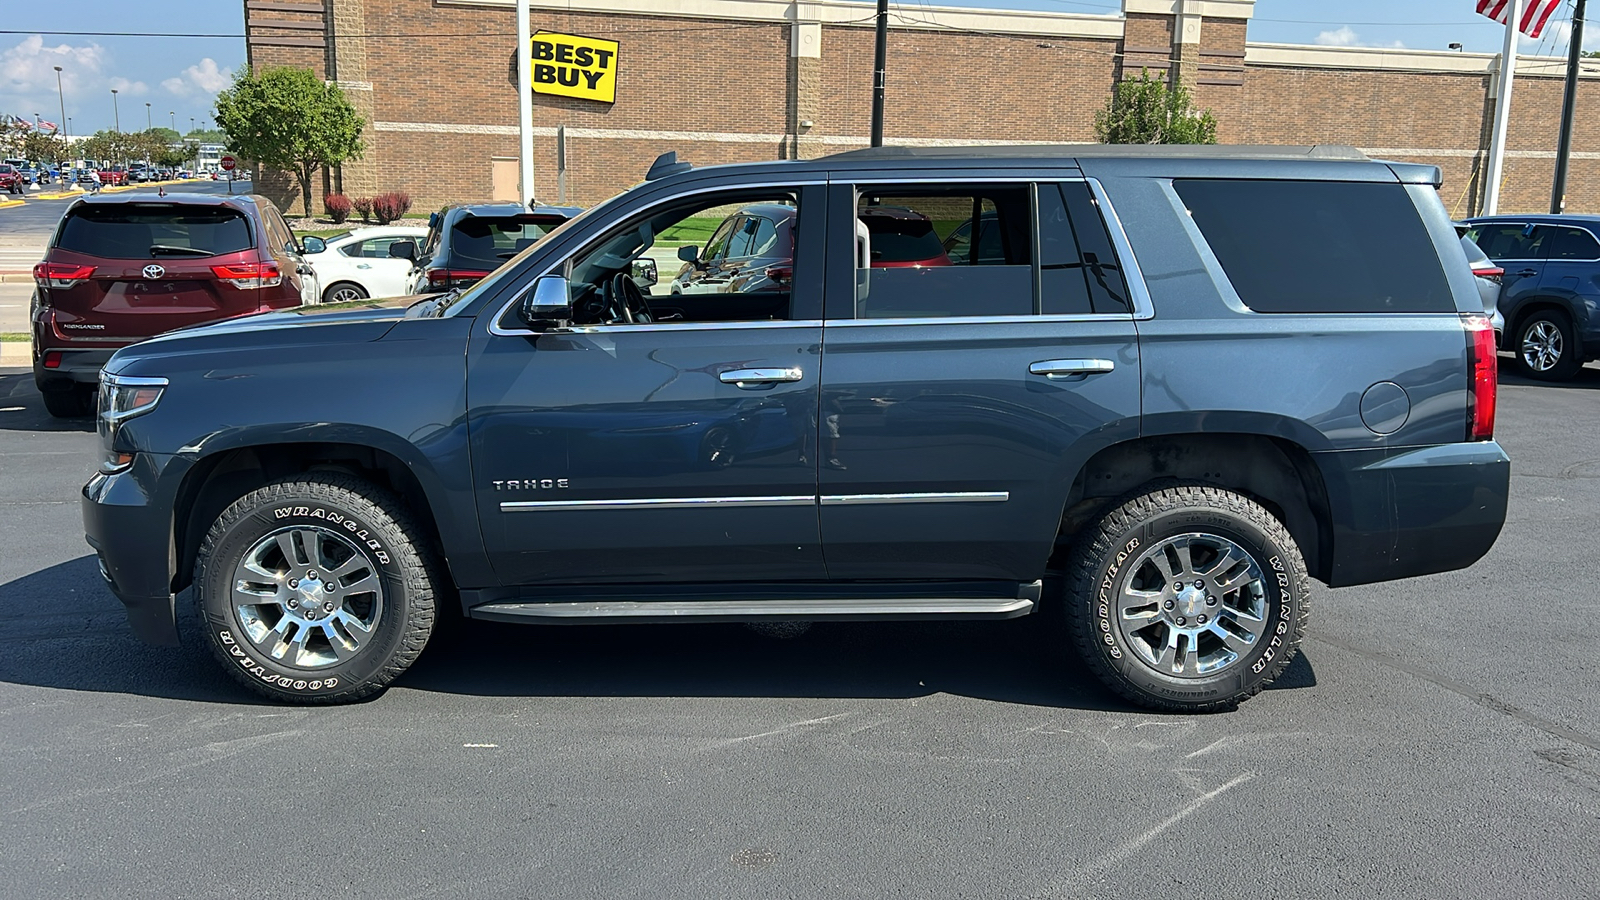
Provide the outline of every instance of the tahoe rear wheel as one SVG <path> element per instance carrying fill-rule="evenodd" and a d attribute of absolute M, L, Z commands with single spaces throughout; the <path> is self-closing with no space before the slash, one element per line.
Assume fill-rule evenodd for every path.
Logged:
<path fill-rule="evenodd" d="M 1582 365 L 1580 351 L 1569 317 L 1559 310 L 1547 309 L 1534 312 L 1521 323 L 1514 348 L 1519 366 L 1528 377 L 1544 380 L 1566 380 L 1575 376 Z"/>
<path fill-rule="evenodd" d="M 425 540 L 413 517 L 393 494 L 344 473 L 314 472 L 268 485 L 239 498 L 220 515 L 205 537 L 196 561 L 194 592 L 209 645 L 226 668 L 251 689 L 274 699 L 300 703 L 333 703 L 360 700 L 380 692 L 415 660 L 430 636 L 434 620 L 435 579 Z"/>
<path fill-rule="evenodd" d="M 1299 549 L 1283 525 L 1258 504 L 1236 493 L 1193 483 L 1139 493 L 1126 498 L 1080 536 L 1068 568 L 1068 624 L 1087 665 L 1109 686 L 1132 702 L 1163 711 L 1204 712 L 1230 709 L 1262 690 L 1280 674 L 1296 653 L 1308 612 L 1309 579 Z"/>

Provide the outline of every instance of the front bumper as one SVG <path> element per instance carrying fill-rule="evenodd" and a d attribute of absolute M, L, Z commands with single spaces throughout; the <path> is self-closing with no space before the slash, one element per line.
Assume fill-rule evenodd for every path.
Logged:
<path fill-rule="evenodd" d="M 1492 547 L 1504 524 L 1509 496 L 1510 460 L 1498 443 L 1490 441 L 1387 450 L 1325 452 L 1312 454 L 1326 483 L 1332 521 L 1332 555 L 1327 584 L 1332 588 L 1445 572 L 1472 566 Z"/>
<path fill-rule="evenodd" d="M 167 459 L 155 454 L 140 453 L 131 469 L 113 474 L 96 473 L 83 488 L 81 502 L 86 541 L 98 554 L 102 573 L 114 595 L 127 607 L 129 625 L 140 639 L 154 645 L 175 646 L 178 642 L 173 595 L 171 591 L 173 562 L 171 526 L 167 511 L 172 508 L 153 497 L 143 486 L 156 484 L 156 476 Z"/>

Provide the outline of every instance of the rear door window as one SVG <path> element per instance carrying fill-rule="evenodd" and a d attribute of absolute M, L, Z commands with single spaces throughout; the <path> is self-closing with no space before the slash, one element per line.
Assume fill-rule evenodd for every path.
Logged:
<path fill-rule="evenodd" d="M 1494 222 L 1478 224 L 1466 233 L 1492 260 L 1534 260 L 1543 258 L 1544 240 L 1549 230 L 1535 228 L 1526 223 L 1518 222 Z"/>
<path fill-rule="evenodd" d="M 1547 230 L 1552 233 L 1545 239 L 1549 244 L 1547 257 L 1551 260 L 1580 261 L 1592 261 L 1600 259 L 1600 245 L 1589 231 L 1581 228 L 1558 226 L 1543 226 L 1540 230 Z"/>
<path fill-rule="evenodd" d="M 173 205 L 129 205 L 86 206 L 68 214 L 63 221 L 56 246 L 65 250 L 108 258 L 194 257 L 220 255 L 250 249 L 253 245 L 249 222 L 239 211 L 223 207 L 185 207 Z"/>
<path fill-rule="evenodd" d="M 1454 299 L 1434 245 L 1409 195 L 1401 184 L 1310 181 L 1178 180 L 1172 183 L 1242 301 L 1253 311 L 1268 313 L 1398 313 L 1455 312 Z"/>

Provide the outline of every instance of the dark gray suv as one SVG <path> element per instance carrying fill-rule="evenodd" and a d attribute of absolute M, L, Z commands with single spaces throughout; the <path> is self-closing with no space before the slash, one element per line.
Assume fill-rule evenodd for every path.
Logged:
<path fill-rule="evenodd" d="M 1493 545 L 1505 518 L 1510 462 L 1492 438 L 1496 393 L 1494 337 L 1431 167 L 1373 161 L 1349 149 L 1092 147 L 859 151 L 818 159 L 695 169 L 667 154 L 641 184 L 565 222 L 463 292 L 267 315 L 173 333 L 119 351 L 106 368 L 100 399 L 104 463 L 82 492 L 87 535 L 137 634 L 154 643 L 177 642 L 174 596 L 191 589 L 203 641 L 243 684 L 285 702 L 347 702 L 380 692 L 421 653 L 442 607 L 504 623 L 1007 619 L 1057 605 L 1066 627 L 1049 646 L 1079 653 L 1109 687 L 1140 705 L 1183 712 L 1228 709 L 1267 686 L 1295 656 L 1314 578 L 1333 588 L 1469 567 Z M 792 273 L 759 281 L 760 304 L 720 291 L 665 315 L 630 275 L 668 229 L 758 206 L 793 210 Z M 866 227 L 883 212 L 932 232 L 929 254 L 878 266 L 901 232 Z M 979 247 L 959 248 L 976 221 Z"/>

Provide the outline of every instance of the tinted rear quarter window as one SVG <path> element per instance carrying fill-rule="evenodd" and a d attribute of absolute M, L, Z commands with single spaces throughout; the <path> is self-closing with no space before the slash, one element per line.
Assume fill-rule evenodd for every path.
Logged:
<path fill-rule="evenodd" d="M 1317 181 L 1179 180 L 1172 183 L 1245 306 L 1266 313 L 1398 313 L 1455 312 L 1454 300 L 1433 242 L 1404 186 L 1397 184 Z"/>
<path fill-rule="evenodd" d="M 238 211 L 222 207 L 140 206 L 83 207 L 68 214 L 62 225 L 57 247 L 70 251 L 110 258 L 148 258 L 158 256 L 184 256 L 219 255 L 249 249 L 253 246 L 248 221 Z"/>
<path fill-rule="evenodd" d="M 493 270 L 559 225 L 563 220 L 537 216 L 464 216 L 452 226 L 449 247 L 453 265 L 481 266 Z"/>

